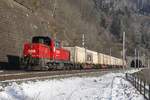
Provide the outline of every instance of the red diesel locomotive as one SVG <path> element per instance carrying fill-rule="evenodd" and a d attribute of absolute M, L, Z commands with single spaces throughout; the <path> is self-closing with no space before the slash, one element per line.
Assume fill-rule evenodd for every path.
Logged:
<path fill-rule="evenodd" d="M 26 43 L 24 44 L 23 57 L 22 62 L 24 66 L 22 67 L 23 69 L 32 70 L 38 70 L 61 69 L 69 69 L 72 65 L 72 63 L 70 61 L 70 52 L 67 50 L 63 49 L 60 41 L 53 40 L 52 38 L 41 36 L 37 36 L 32 38 L 32 43 Z"/>

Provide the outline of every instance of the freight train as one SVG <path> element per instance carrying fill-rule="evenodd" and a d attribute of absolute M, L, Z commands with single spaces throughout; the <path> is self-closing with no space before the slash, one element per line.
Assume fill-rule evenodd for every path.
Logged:
<path fill-rule="evenodd" d="M 118 67 L 118 68 L 122 67 L 123 61 L 124 60 L 114 57 L 101 53 L 100 53 L 86 49 L 85 48 L 76 46 L 72 47 L 62 47 L 62 46 L 61 42 L 52 38 L 44 36 L 36 36 L 32 38 L 32 43 L 25 43 L 24 45 L 22 61 L 22 66 L 21 68 L 28 70 L 60 70 L 79 69 L 83 69 L 102 68 L 111 68 Z M 124 62 L 125 64 L 125 61 Z"/>

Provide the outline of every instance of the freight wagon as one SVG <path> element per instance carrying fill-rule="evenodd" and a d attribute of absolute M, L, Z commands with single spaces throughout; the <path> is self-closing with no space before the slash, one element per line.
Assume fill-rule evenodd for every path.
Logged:
<path fill-rule="evenodd" d="M 71 62 L 76 63 L 74 64 L 79 64 L 85 69 L 91 68 L 95 66 L 94 65 L 98 64 L 98 53 L 94 51 L 86 49 L 82 47 L 74 46 L 76 47 L 63 47 L 66 49 L 69 51 L 70 51 L 71 59 L 70 57 Z"/>

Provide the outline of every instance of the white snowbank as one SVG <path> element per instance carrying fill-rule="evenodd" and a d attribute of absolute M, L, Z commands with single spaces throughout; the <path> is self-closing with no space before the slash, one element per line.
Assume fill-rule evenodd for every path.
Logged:
<path fill-rule="evenodd" d="M 110 73 L 99 77 L 95 77 L 81 78 L 75 77 L 64 79 L 50 80 L 34 82 L 23 83 L 19 85 L 15 83 L 12 84 L 12 85 L 5 88 L 4 91 L 0 92 L 0 100 L 144 100 L 143 96 L 140 95 L 136 90 L 129 82 L 124 79 L 124 74 L 120 73 Z"/>
<path fill-rule="evenodd" d="M 140 68 L 138 69 L 128 70 L 124 72 L 129 73 L 131 74 L 142 70 L 144 68 Z"/>
<path fill-rule="evenodd" d="M 0 70 L 0 73 L 5 72 L 2 70 Z"/>

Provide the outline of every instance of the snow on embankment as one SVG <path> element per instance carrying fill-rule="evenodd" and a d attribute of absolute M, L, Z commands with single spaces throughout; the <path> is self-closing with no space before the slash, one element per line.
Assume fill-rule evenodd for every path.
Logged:
<path fill-rule="evenodd" d="M 110 73 L 99 77 L 95 77 L 81 78 L 75 77 L 64 79 L 58 79 L 34 82 L 23 83 L 19 85 L 15 83 L 12 84 L 12 85 L 5 88 L 4 91 L 0 92 L 0 100 L 144 100 L 143 96 L 140 95 L 136 90 L 129 82 L 124 79 L 124 74 L 120 73 Z"/>

